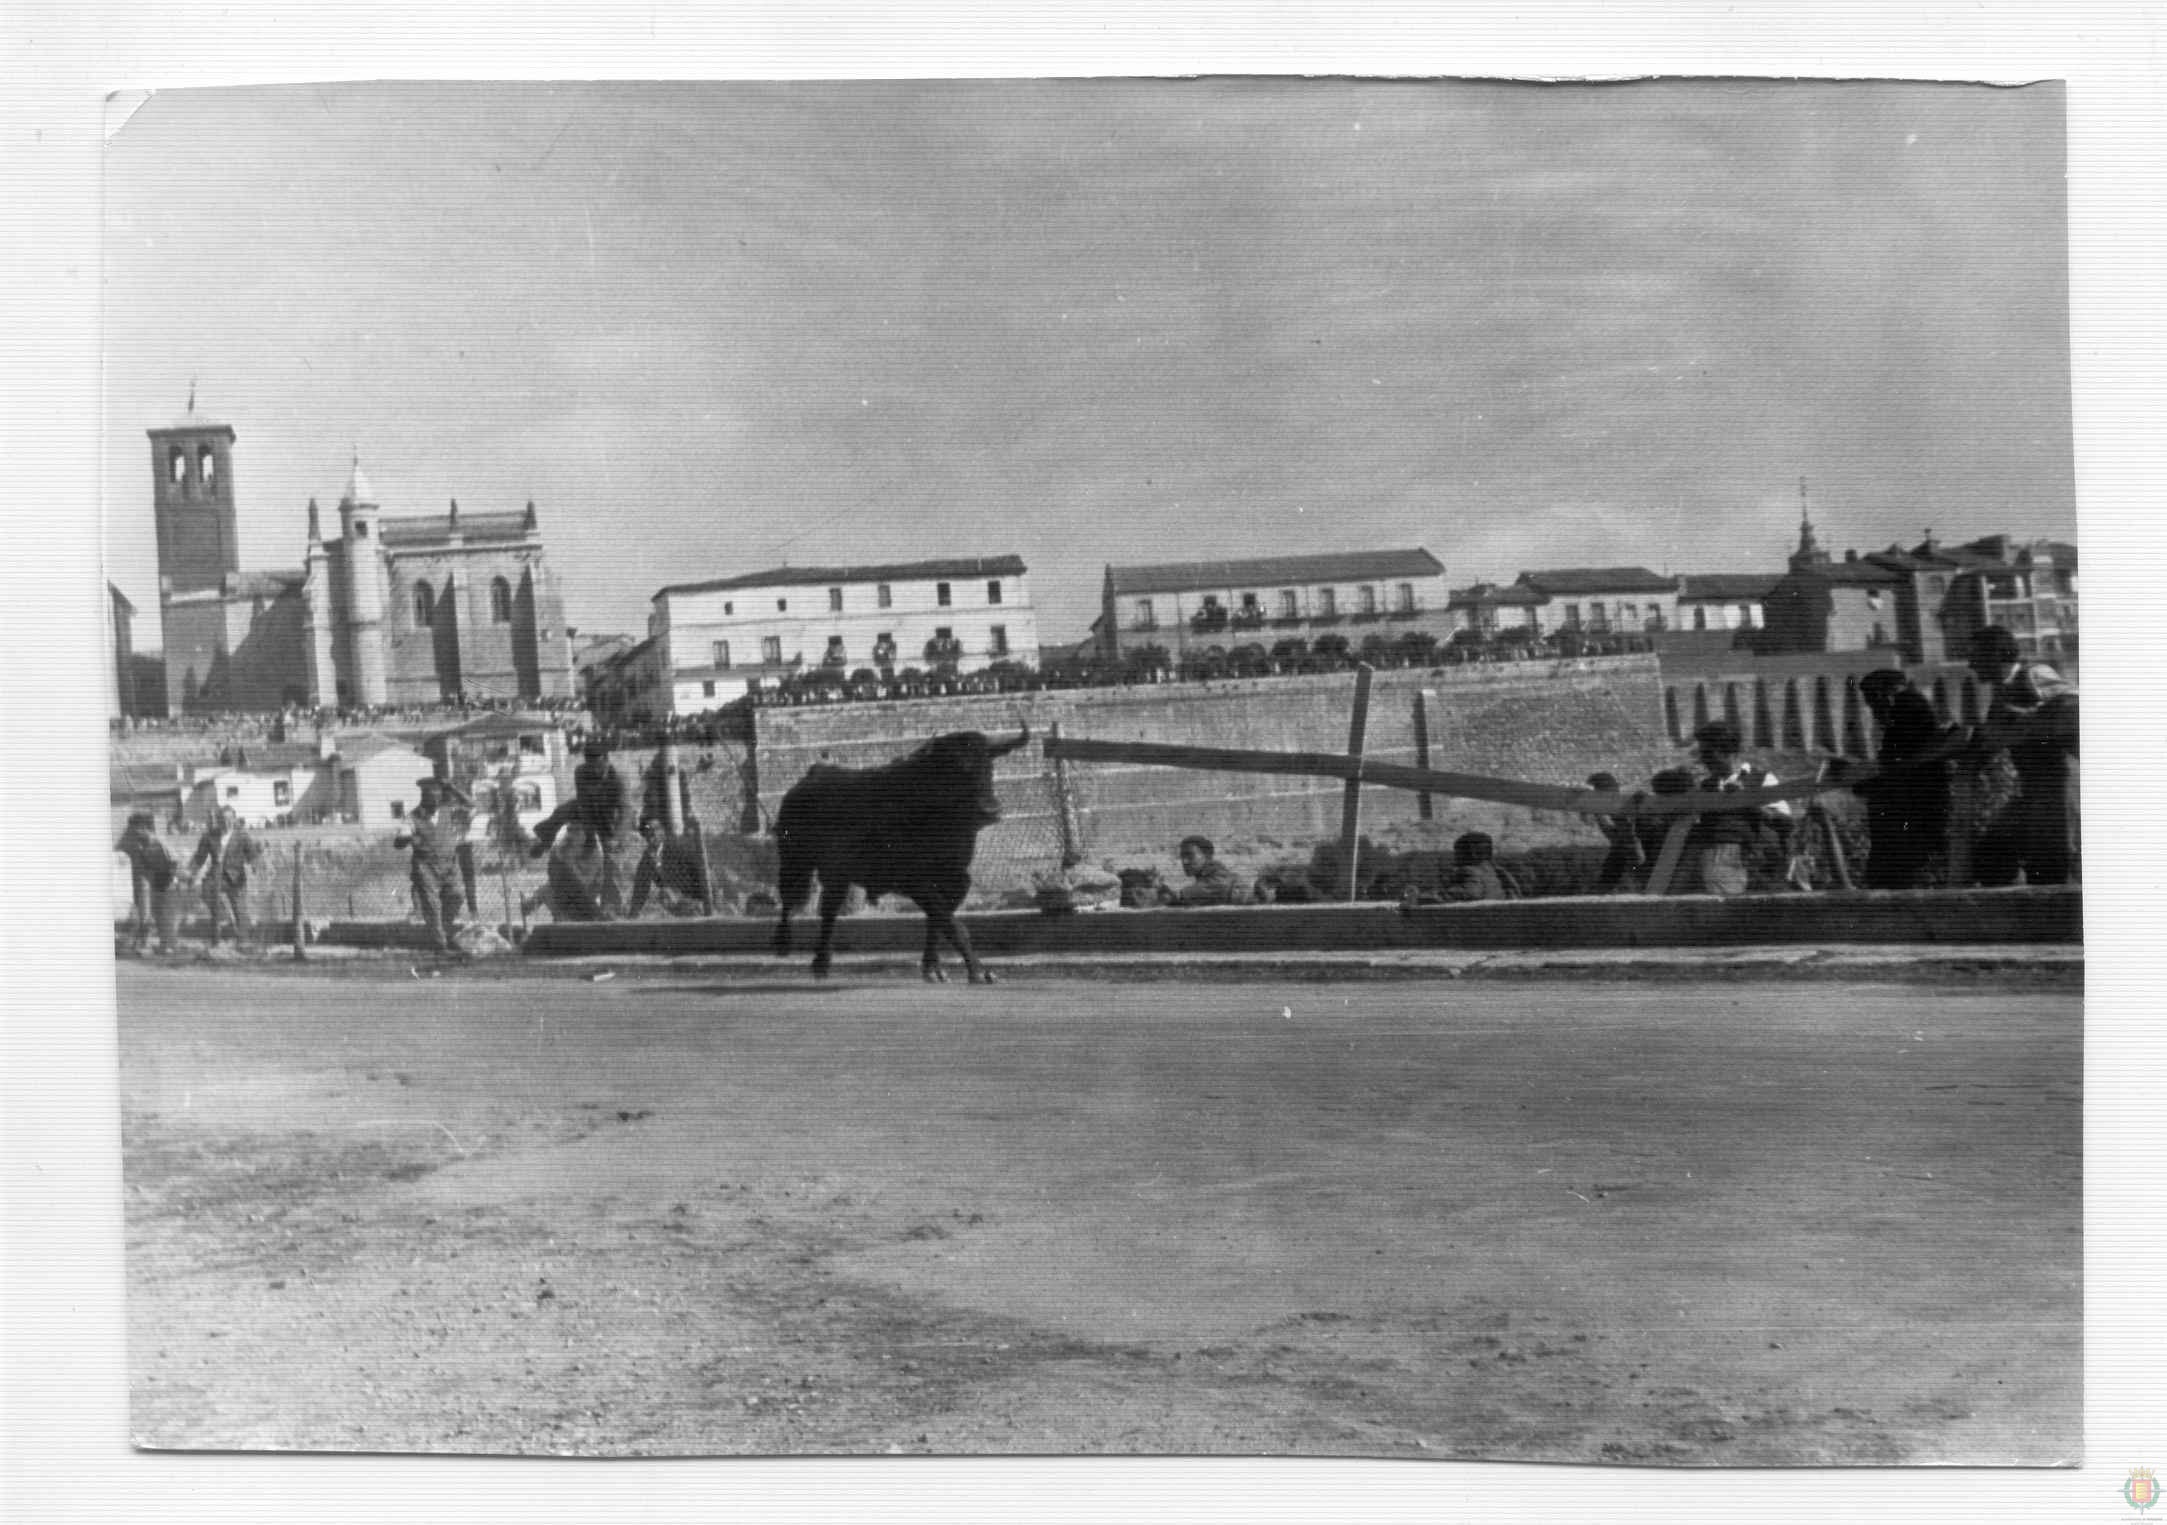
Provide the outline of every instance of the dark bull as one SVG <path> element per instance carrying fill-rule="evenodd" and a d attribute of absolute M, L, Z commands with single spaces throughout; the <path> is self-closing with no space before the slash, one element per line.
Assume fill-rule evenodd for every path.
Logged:
<path fill-rule="evenodd" d="M 970 870 L 979 830 L 1001 818 L 993 781 L 993 761 L 1030 741 L 1028 724 L 1014 741 L 994 742 L 978 731 L 941 734 L 898 762 L 865 770 L 817 763 L 784 795 L 773 826 L 779 849 L 778 897 L 782 908 L 773 946 L 778 955 L 790 954 L 792 913 L 804 903 L 816 874 L 821 884 L 819 939 L 811 969 L 824 978 L 830 969 L 835 925 L 853 883 L 871 899 L 892 893 L 907 896 L 925 913 L 927 931 L 921 971 L 927 980 L 944 980 L 936 938 L 943 935 L 962 957 L 972 983 L 992 983 L 955 916 L 971 886 Z"/>

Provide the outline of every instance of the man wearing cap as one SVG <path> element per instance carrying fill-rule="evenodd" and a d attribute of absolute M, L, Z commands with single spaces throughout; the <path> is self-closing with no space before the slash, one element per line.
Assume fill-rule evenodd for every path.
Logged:
<path fill-rule="evenodd" d="M 1974 633 L 1968 663 L 1975 677 L 1991 686 L 1992 698 L 1984 721 L 1974 735 L 1969 761 L 1981 774 L 2013 773 L 2014 790 L 1985 815 L 1973 854 L 1978 883 L 1991 886 L 2016 884 L 2046 885 L 2070 883 L 2079 877 L 2078 819 L 2075 804 L 2078 721 L 2078 691 L 2049 664 L 2025 661 L 2015 635 L 2000 626 L 1988 626 Z"/>
<path fill-rule="evenodd" d="M 1771 833 L 1787 846 L 1794 821 L 1788 803 L 1780 800 L 1706 812 L 1693 824 L 1685 843 L 1685 859 L 1671 893 L 1702 893 L 1728 897 L 1742 895 L 1748 890 L 1751 853 Z M 1697 728 L 1692 739 L 1696 757 L 1704 771 L 1697 784 L 1702 791 L 1749 795 L 1777 782 L 1766 770 L 1743 760 L 1743 739 L 1736 724 L 1717 720 Z"/>
<path fill-rule="evenodd" d="M 176 934 L 177 898 L 171 893 L 180 869 L 169 850 L 157 839 L 154 816 L 145 810 L 131 814 L 115 850 L 129 858 L 134 912 L 133 948 L 139 953 L 148 945 L 154 923 L 157 931 L 157 951 L 162 954 L 173 953 Z"/>
<path fill-rule="evenodd" d="M 204 881 L 203 894 L 210 921 L 210 942 L 214 948 L 219 944 L 222 919 L 232 922 L 234 947 L 241 948 L 249 942 L 252 930 L 247 908 L 249 867 L 261 859 L 261 850 L 239 822 L 238 812 L 231 806 L 218 809 L 201 837 L 185 876 L 191 887 L 200 875 Z"/>
<path fill-rule="evenodd" d="M 465 898 L 458 863 L 458 850 L 464 839 L 472 801 L 455 785 L 431 776 L 417 780 L 420 802 L 407 818 L 405 829 L 394 837 L 393 846 L 411 848 L 410 881 L 413 897 L 436 951 L 446 954 L 458 953 L 454 937 Z M 458 809 L 446 809 L 446 799 L 456 802 Z"/>

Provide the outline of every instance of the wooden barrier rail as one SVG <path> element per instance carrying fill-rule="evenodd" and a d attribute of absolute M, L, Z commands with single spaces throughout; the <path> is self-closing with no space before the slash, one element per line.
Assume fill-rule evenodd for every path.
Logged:
<path fill-rule="evenodd" d="M 1864 762 L 1848 762 L 1840 778 L 1829 778 L 1825 766 L 1813 778 L 1782 781 L 1747 791 L 1694 790 L 1678 794 L 1606 792 L 1372 761 L 1364 755 L 1370 669 L 1359 667 L 1347 753 L 1277 752 L 1144 742 L 1099 741 L 1061 736 L 1058 727 L 1043 743 L 1045 754 L 1059 769 L 1064 762 L 1134 763 L 1197 770 L 1336 778 L 1346 781 L 1340 856 L 1347 900 L 1356 898 L 1361 788 L 1366 783 L 1415 791 L 1424 798 L 1439 795 L 1595 816 L 1671 820 L 1645 888 L 1650 895 L 1665 894 L 1680 862 L 1693 824 L 1702 814 L 1746 810 L 1794 800 L 1807 800 L 1806 822 L 1819 828 L 1827 840 L 1831 865 L 1841 888 L 1852 885 L 1839 838 L 1816 796 L 1944 763 L 1961 747 L 1964 738 L 1953 731 L 1931 752 L 1890 771 Z M 1427 758 L 1427 718 L 1417 697 L 1418 755 Z"/>

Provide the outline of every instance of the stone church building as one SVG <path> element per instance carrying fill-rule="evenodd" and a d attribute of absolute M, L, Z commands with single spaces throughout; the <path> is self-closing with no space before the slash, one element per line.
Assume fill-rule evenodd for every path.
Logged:
<path fill-rule="evenodd" d="M 231 426 L 197 418 L 192 410 L 177 426 L 150 431 L 168 713 L 432 704 L 461 696 L 530 699 L 571 695 L 574 689 L 569 635 L 531 500 L 523 512 L 462 515 L 455 499 L 446 515 L 398 518 L 383 514 L 356 458 L 329 540 L 315 499 L 308 503 L 306 564 L 299 569 L 245 572 L 240 568 Z"/>

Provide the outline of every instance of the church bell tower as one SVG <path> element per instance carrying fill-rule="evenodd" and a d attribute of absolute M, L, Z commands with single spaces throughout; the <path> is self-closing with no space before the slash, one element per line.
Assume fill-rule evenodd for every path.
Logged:
<path fill-rule="evenodd" d="M 196 414 L 192 389 L 187 414 L 172 427 L 149 430 L 154 484 L 154 509 L 162 597 L 221 588 L 227 576 L 240 570 L 232 455 L 235 430 Z"/>

